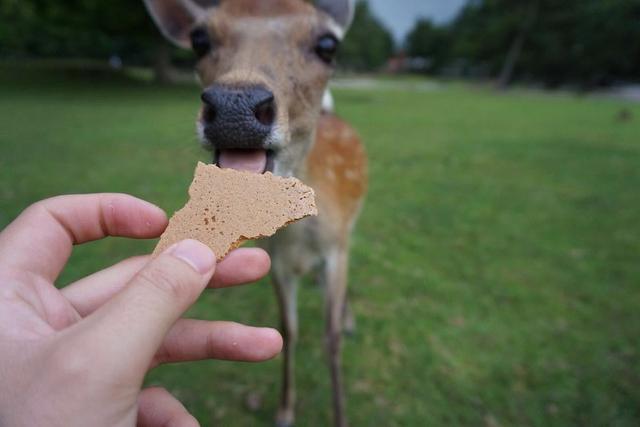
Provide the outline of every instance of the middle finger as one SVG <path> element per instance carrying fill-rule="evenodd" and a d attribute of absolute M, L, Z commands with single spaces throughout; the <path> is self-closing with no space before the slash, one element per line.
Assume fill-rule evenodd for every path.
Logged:
<path fill-rule="evenodd" d="M 276 329 L 268 328 L 252 327 L 233 322 L 221 321 L 209 321 L 190 319 L 180 319 L 172 328 L 165 338 L 163 343 L 156 354 L 152 363 L 152 368 L 160 364 L 211 359 L 256 362 L 268 360 L 280 353 L 283 343 L 281 335 Z"/>

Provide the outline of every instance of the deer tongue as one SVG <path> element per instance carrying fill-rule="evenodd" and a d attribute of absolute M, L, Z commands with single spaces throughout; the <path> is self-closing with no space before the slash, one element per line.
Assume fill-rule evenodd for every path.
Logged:
<path fill-rule="evenodd" d="M 267 155 L 265 150 L 253 150 L 231 149 L 221 150 L 218 155 L 218 166 L 221 168 L 226 168 L 251 172 L 261 174 L 265 172 L 267 164 Z"/>

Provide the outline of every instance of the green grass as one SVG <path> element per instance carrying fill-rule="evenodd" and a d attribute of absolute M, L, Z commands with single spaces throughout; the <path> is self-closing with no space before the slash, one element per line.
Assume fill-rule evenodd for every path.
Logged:
<path fill-rule="evenodd" d="M 509 94 L 452 84 L 434 92 L 341 90 L 335 93 L 339 112 L 360 130 L 371 157 L 371 189 L 353 244 L 350 289 L 359 332 L 346 342 L 344 355 L 349 417 L 353 426 L 526 426 L 585 425 L 637 426 L 640 420 L 640 107 L 617 101 L 521 91 Z M 118 191 L 148 199 L 171 212 L 183 204 L 195 161 L 208 158 L 196 145 L 193 126 L 199 91 L 192 86 L 162 87 L 119 79 L 94 80 L 78 74 L 71 80 L 54 72 L 20 75 L 10 68 L 0 74 L 0 226 L 4 226 L 32 201 L 60 193 Z M 203 425 L 270 426 L 277 403 L 281 360 L 255 365 L 221 362 L 207 362 L 161 367 L 151 374 L 149 382 L 163 384 L 180 397 Z M 298 352 L 299 426 L 330 425 L 330 387 L 322 348 L 321 291 L 307 284 L 300 293 L 301 339 Z M 257 325 L 278 325 L 276 303 L 268 283 L 206 293 L 189 314 L 209 319 L 230 319 Z M 149 251 L 154 243 L 113 239 L 78 247 L 61 279 L 63 284 L 130 255 Z M 256 413 L 243 408 L 244 396 L 252 391 L 261 394 L 264 403 Z M 616 122 L 616 113 L 625 106 L 634 114 L 630 122 Z"/>

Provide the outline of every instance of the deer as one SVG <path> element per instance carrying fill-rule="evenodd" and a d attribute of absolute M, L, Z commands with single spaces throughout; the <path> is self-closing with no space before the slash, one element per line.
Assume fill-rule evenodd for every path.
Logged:
<path fill-rule="evenodd" d="M 271 274 L 280 310 L 284 360 L 281 396 L 276 418 L 276 426 L 286 427 L 294 425 L 296 393 L 294 375 L 296 343 L 298 338 L 297 290 L 301 277 L 313 271 L 324 290 L 325 342 L 331 380 L 334 425 L 342 427 L 347 425 L 341 361 L 342 336 L 345 329 L 353 327 L 353 315 L 347 300 L 347 282 L 350 241 L 353 229 L 362 207 L 368 184 L 367 158 L 362 142 L 354 129 L 331 111 L 332 99 L 327 87 L 336 65 L 336 54 L 354 15 L 354 0 L 316 0 L 315 4 L 302 0 L 143 0 L 148 11 L 163 35 L 177 46 L 192 50 L 196 57 L 195 73 L 202 88 L 201 103 L 196 121 L 196 131 L 201 144 L 212 153 L 212 162 L 220 167 L 299 178 L 315 190 L 319 215 L 291 225 L 261 243 L 271 257 Z"/>

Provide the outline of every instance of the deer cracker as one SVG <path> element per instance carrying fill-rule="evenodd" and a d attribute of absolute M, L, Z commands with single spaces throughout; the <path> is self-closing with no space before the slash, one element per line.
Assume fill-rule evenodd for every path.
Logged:
<path fill-rule="evenodd" d="M 244 241 L 271 236 L 279 229 L 297 220 L 313 215 L 317 215 L 313 190 L 294 178 L 283 178 L 268 173 L 261 175 L 229 169 L 221 169 L 214 165 L 205 165 L 199 161 L 189 192 L 190 199 L 185 206 L 173 215 L 154 252 L 158 254 L 171 245 L 184 239 L 195 239 L 209 246 L 220 260 L 231 250 L 241 245 Z"/>

